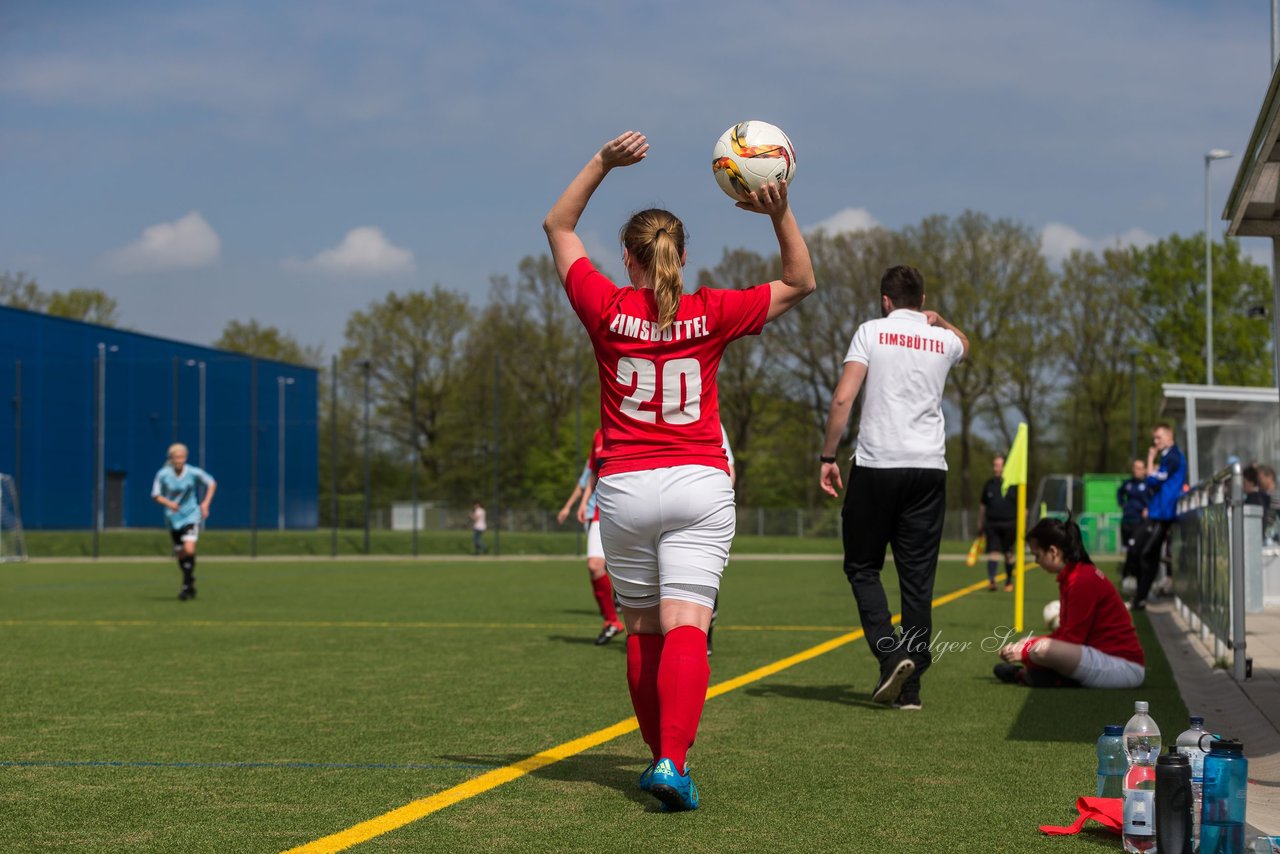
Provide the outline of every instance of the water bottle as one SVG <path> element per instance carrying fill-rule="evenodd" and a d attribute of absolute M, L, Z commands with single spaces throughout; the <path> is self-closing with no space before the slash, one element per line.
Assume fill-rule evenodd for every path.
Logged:
<path fill-rule="evenodd" d="M 1239 741 L 1225 740 L 1214 740 L 1210 752 L 1205 758 L 1200 848 L 1201 854 L 1243 854 L 1246 802 L 1247 760 L 1243 755 L 1243 746 Z"/>
<path fill-rule="evenodd" d="M 1161 743 L 1160 731 L 1148 712 L 1148 702 L 1136 701 L 1134 714 L 1124 728 L 1123 737 L 1129 767 L 1125 775 L 1123 785 L 1123 842 L 1125 852 L 1151 852 L 1156 849 L 1155 824 L 1155 762 L 1159 755 Z"/>
<path fill-rule="evenodd" d="M 1167 753 L 1157 757 L 1155 791 L 1156 840 L 1159 854 L 1192 854 L 1192 790 L 1190 761 L 1187 756 L 1180 753 L 1176 745 L 1170 745 Z"/>
<path fill-rule="evenodd" d="M 1199 716 L 1191 716 L 1188 729 L 1179 734 L 1176 741 L 1178 752 L 1188 757 L 1190 765 L 1193 796 L 1192 829 L 1193 845 L 1198 843 L 1201 806 L 1202 802 L 1203 762 L 1213 736 L 1204 730 L 1204 718 Z"/>
<path fill-rule="evenodd" d="M 1105 725 L 1103 734 L 1097 739 L 1096 748 L 1098 762 L 1096 797 L 1119 798 L 1123 797 L 1123 778 L 1128 766 L 1127 757 L 1124 749 L 1123 736 L 1124 728 L 1119 725 Z"/>

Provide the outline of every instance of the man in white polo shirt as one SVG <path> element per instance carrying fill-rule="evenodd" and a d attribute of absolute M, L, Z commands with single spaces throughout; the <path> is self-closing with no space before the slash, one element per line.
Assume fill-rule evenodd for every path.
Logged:
<path fill-rule="evenodd" d="M 862 324 L 855 333 L 830 408 L 821 456 L 820 487 L 834 498 L 843 485 L 835 455 L 860 389 L 864 394 L 855 452 L 842 511 L 845 571 L 854 593 L 865 636 L 881 667 L 872 700 L 905 709 L 920 709 L 920 676 L 930 663 L 931 603 L 945 511 L 945 427 L 941 404 L 946 379 L 951 368 L 966 355 L 970 346 L 965 335 L 934 312 L 926 311 L 923 278 L 914 267 L 898 266 L 887 269 L 881 280 L 881 306 L 885 317 Z M 884 566 L 886 546 L 892 547 L 901 595 L 901 635 L 896 635 L 880 574 Z"/>

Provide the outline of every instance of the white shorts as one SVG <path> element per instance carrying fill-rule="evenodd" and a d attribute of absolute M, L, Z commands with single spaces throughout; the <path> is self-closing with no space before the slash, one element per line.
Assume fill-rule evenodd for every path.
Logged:
<path fill-rule="evenodd" d="M 734 493 L 726 472 L 703 465 L 686 465 L 610 475 L 598 481 L 597 494 L 601 517 L 600 526 L 609 575 L 621 604 L 634 608 L 655 607 L 661 599 L 676 599 L 713 607 L 735 531 Z"/>
<path fill-rule="evenodd" d="M 585 526 L 587 535 L 586 552 L 587 559 L 605 559 L 605 552 L 603 547 L 599 521 L 588 521 Z"/>
<path fill-rule="evenodd" d="M 1070 676 L 1086 688 L 1110 688 L 1131 689 L 1141 686 L 1145 677 L 1145 667 L 1132 661 L 1108 654 L 1089 646 L 1081 646 L 1081 662 Z"/>

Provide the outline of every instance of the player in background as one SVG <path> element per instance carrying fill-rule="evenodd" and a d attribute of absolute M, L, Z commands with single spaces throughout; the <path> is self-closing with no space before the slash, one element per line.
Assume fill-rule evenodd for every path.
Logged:
<path fill-rule="evenodd" d="M 734 338 L 757 333 L 816 288 L 810 255 L 788 202 L 786 183 L 766 185 L 737 206 L 770 216 L 781 253 L 781 279 L 740 291 L 706 287 L 684 295 L 685 234 L 682 222 L 668 211 L 648 208 L 633 215 L 621 230 L 622 258 L 631 286 L 619 287 L 595 269 L 575 228 L 592 194 L 612 169 L 640 163 L 649 148 L 643 134 L 628 132 L 605 144 L 571 182 L 543 221 L 552 255 L 568 298 L 591 339 L 599 369 L 603 442 L 597 491 L 608 570 L 621 603 L 627 631 L 627 681 L 641 732 L 654 760 L 641 776 L 639 785 L 672 810 L 697 809 L 699 799 L 685 758 L 694 741 L 709 681 L 706 634 L 735 528 L 734 497 L 721 440 L 716 375 L 725 346 Z"/>
<path fill-rule="evenodd" d="M 576 516 L 580 524 L 584 525 L 587 536 L 587 566 L 593 594 L 604 622 L 601 630 L 595 641 L 596 645 L 605 645 L 623 630 L 623 626 L 617 614 L 612 586 L 606 571 L 605 555 L 600 535 L 599 514 L 596 500 L 591 488 L 603 441 L 602 431 L 597 428 L 592 440 L 592 448 L 579 480 L 573 492 L 557 516 L 558 523 L 563 524 L 575 502 L 581 499 Z"/>
<path fill-rule="evenodd" d="M 986 537 L 987 555 L 988 591 L 996 591 L 998 562 L 1003 557 L 1005 570 L 1004 592 L 1014 592 L 1013 576 L 1015 563 L 1016 524 L 1017 512 L 1016 490 L 1012 486 L 1007 492 L 1003 487 L 1003 472 L 1005 459 L 1001 454 L 993 458 L 993 476 L 985 482 L 981 490 L 978 525 L 978 535 Z"/>
<path fill-rule="evenodd" d="M 183 582 L 178 598 L 184 601 L 196 598 L 194 571 L 196 562 L 196 547 L 202 522 L 209 517 L 211 502 L 216 491 L 216 481 L 200 468 L 187 464 L 188 450 L 184 444 L 176 443 L 169 447 L 167 454 L 168 462 L 156 473 L 151 492 L 153 500 L 165 508 L 165 518 L 170 530 L 175 556 L 183 575 Z M 198 499 L 197 485 L 202 483 L 206 490 L 203 500 Z"/>

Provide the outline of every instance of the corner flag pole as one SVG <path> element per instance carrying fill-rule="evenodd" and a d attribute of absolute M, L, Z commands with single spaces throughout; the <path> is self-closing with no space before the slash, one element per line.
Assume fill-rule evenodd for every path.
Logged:
<path fill-rule="evenodd" d="M 1006 493 L 1011 486 L 1017 485 L 1017 494 L 1015 552 L 1016 557 L 1015 576 L 1015 604 L 1014 627 L 1015 633 L 1023 632 L 1025 604 L 1025 582 L 1026 492 L 1027 481 L 1028 429 L 1026 423 L 1020 423 L 1005 465 L 1001 489 Z"/>

